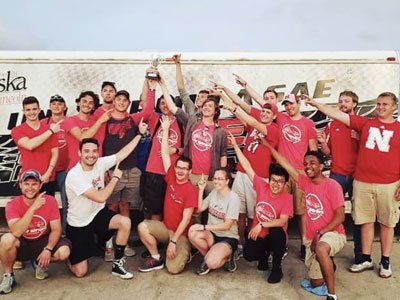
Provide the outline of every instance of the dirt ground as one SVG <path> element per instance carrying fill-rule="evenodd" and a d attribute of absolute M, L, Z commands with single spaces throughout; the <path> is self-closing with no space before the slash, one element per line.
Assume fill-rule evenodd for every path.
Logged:
<path fill-rule="evenodd" d="M 134 279 L 126 281 L 111 275 L 111 263 L 106 263 L 100 258 L 94 258 L 90 260 L 90 271 L 88 275 L 81 279 L 74 278 L 67 270 L 64 263 L 58 263 L 50 266 L 50 277 L 42 281 L 36 280 L 33 275 L 33 269 L 29 266 L 22 270 L 15 271 L 17 286 L 11 294 L 3 295 L 3 299 L 97 299 L 197 299 L 201 300 L 210 299 L 325 299 L 308 293 L 300 287 L 300 282 L 304 277 L 306 273 L 304 265 L 298 258 L 299 240 L 290 240 L 288 255 L 283 263 L 284 277 L 281 283 L 272 285 L 267 283 L 266 278 L 268 274 L 257 270 L 255 263 L 250 263 L 241 258 L 238 263 L 238 270 L 231 274 L 221 270 L 213 271 L 204 276 L 198 276 L 193 272 L 200 261 L 200 255 L 196 255 L 184 272 L 178 275 L 170 275 L 164 270 L 160 270 L 149 273 L 141 273 L 137 271 L 143 247 L 136 247 L 138 255 L 127 259 L 126 268 L 134 272 Z M 383 279 L 378 276 L 377 271 L 380 255 L 378 242 L 374 242 L 374 250 L 373 257 L 376 268 L 372 271 L 366 271 L 360 274 L 352 274 L 347 269 L 351 263 L 353 250 L 353 242 L 348 242 L 344 249 L 336 256 L 335 261 L 338 267 L 336 274 L 336 288 L 339 299 L 397 299 L 400 286 L 400 243 L 394 243 L 391 261 L 394 274 L 390 279 Z"/>

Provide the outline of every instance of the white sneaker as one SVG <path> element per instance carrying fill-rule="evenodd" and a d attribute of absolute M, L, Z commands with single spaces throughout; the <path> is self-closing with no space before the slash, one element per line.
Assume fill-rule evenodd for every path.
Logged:
<path fill-rule="evenodd" d="M 15 261 L 13 265 L 13 269 L 16 270 L 23 269 L 25 266 L 24 262 L 20 261 Z"/>
<path fill-rule="evenodd" d="M 349 269 L 349 271 L 354 273 L 358 273 L 362 272 L 366 270 L 371 270 L 375 267 L 374 266 L 372 261 L 365 261 L 359 264 L 353 264 Z"/>
<path fill-rule="evenodd" d="M 131 257 L 136 255 L 136 251 L 129 245 L 127 244 L 124 251 L 124 255 L 127 257 Z"/>
<path fill-rule="evenodd" d="M 387 269 L 386 270 L 380 262 L 379 267 L 379 276 L 382 278 L 388 278 L 392 276 L 392 272 L 390 264 L 389 264 Z"/>

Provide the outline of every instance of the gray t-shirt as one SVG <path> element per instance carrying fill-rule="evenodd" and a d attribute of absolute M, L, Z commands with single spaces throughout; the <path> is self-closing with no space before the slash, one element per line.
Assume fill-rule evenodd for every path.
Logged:
<path fill-rule="evenodd" d="M 238 196 L 235 192 L 231 191 L 223 197 L 214 189 L 203 201 L 203 205 L 209 207 L 208 220 L 208 225 L 214 225 L 224 223 L 225 219 L 232 219 L 236 220 L 233 224 L 229 230 L 223 231 L 213 231 L 214 234 L 220 237 L 227 237 L 232 238 L 239 239 L 237 222 L 239 214 L 240 200 Z"/>

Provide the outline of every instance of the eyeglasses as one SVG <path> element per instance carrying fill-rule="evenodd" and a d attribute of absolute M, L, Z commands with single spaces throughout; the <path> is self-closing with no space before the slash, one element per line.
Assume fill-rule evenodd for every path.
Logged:
<path fill-rule="evenodd" d="M 285 184 L 285 180 L 284 179 L 280 179 L 270 178 L 270 183 L 274 183 L 280 185 L 281 185 Z"/>
<path fill-rule="evenodd" d="M 189 169 L 190 168 L 186 167 L 175 166 L 176 169 L 179 170 L 189 171 Z"/>
<path fill-rule="evenodd" d="M 218 177 L 213 177 L 213 180 L 219 181 L 228 180 L 226 178 Z"/>

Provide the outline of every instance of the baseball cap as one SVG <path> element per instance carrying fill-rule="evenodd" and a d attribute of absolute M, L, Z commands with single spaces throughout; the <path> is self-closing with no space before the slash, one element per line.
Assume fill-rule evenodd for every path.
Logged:
<path fill-rule="evenodd" d="M 65 103 L 65 101 L 63 97 L 57 94 L 50 97 L 50 103 L 57 101 L 60 102 Z"/>
<path fill-rule="evenodd" d="M 116 92 L 115 82 L 109 81 L 103 81 L 101 88 L 102 89 L 106 86 L 111 86 Z"/>
<path fill-rule="evenodd" d="M 115 94 L 115 98 L 116 97 L 120 95 L 124 95 L 128 99 L 130 100 L 130 96 L 129 92 L 128 92 L 125 90 L 121 90 L 119 91 Z"/>
<path fill-rule="evenodd" d="M 278 113 L 278 109 L 276 105 L 269 103 L 265 103 L 262 107 L 262 109 L 267 109 L 271 110 L 276 116 Z"/>
<path fill-rule="evenodd" d="M 33 169 L 29 169 L 24 172 L 21 177 L 21 181 L 23 182 L 30 178 L 32 178 L 40 182 L 41 182 L 40 176 L 41 176 L 39 172 L 37 170 Z"/>
<path fill-rule="evenodd" d="M 297 96 L 293 94 L 287 94 L 282 101 L 282 104 L 286 104 L 284 103 L 287 102 L 293 103 L 298 102 L 300 101 L 300 97 Z"/>

